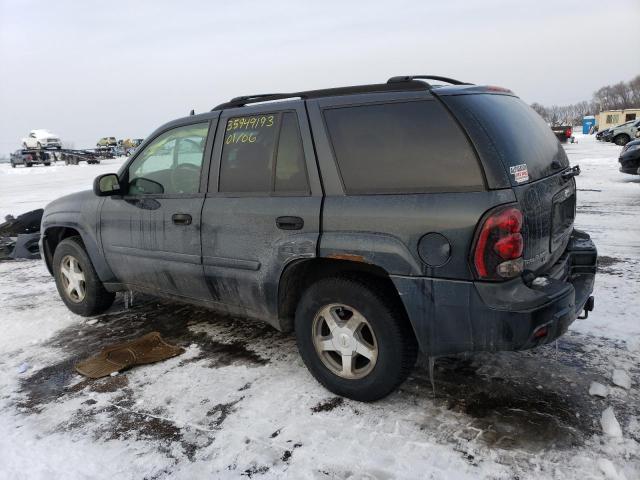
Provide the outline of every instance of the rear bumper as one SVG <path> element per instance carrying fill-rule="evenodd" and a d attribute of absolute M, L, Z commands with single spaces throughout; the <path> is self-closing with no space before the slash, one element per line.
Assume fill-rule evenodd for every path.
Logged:
<path fill-rule="evenodd" d="M 497 283 L 445 280 L 420 277 L 392 276 L 393 281 L 402 299 L 419 342 L 422 351 L 433 356 L 475 351 L 523 350 L 553 341 L 566 332 L 569 326 L 585 308 L 593 290 L 596 270 L 597 250 L 587 234 L 575 230 L 563 255 L 544 275 L 544 285 L 528 285 L 519 277 L 507 282 Z"/>

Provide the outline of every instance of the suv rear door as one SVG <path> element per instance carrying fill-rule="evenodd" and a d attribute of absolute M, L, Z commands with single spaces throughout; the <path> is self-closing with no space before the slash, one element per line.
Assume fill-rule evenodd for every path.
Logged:
<path fill-rule="evenodd" d="M 273 323 L 277 321 L 277 295 L 280 275 L 287 265 L 298 259 L 315 257 L 320 227 L 320 211 L 322 194 L 304 102 L 300 101 L 283 102 L 224 110 L 221 115 L 215 141 L 209 185 L 202 213 L 202 247 L 204 270 L 212 301 L 224 304 L 229 311 L 267 320 Z"/>
<path fill-rule="evenodd" d="M 566 247 L 573 228 L 576 203 L 576 190 L 575 181 L 571 176 L 563 175 L 569 167 L 569 161 L 564 150 L 549 127 L 537 113 L 516 96 L 505 93 L 456 93 L 455 89 L 444 89 L 440 92 L 434 91 L 452 111 L 468 132 L 486 169 L 502 168 L 507 175 L 524 216 L 523 236 L 524 240 L 524 268 L 535 271 L 542 271 L 557 260 Z"/>

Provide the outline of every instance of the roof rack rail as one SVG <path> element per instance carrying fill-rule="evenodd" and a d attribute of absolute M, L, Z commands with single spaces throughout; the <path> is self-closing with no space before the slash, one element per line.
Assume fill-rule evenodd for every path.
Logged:
<path fill-rule="evenodd" d="M 454 79 L 446 77 L 433 75 L 414 75 L 410 76 L 398 76 L 390 78 L 387 82 L 389 84 L 407 82 L 415 80 L 434 80 L 448 83 L 454 85 L 473 85 L 470 83 L 464 82 Z"/>
<path fill-rule="evenodd" d="M 227 108 L 241 107 L 251 103 L 255 103 L 292 98 L 305 98 L 302 93 L 274 93 L 272 94 L 260 94 L 236 97 L 227 102 L 220 104 L 213 108 L 213 110 L 221 110 Z"/>
<path fill-rule="evenodd" d="M 416 81 L 412 80 L 419 77 L 394 77 L 398 79 L 392 82 L 390 81 L 386 83 L 343 87 L 287 93 L 260 94 L 236 97 L 213 108 L 212 111 L 245 106 L 249 104 L 294 98 L 309 99 L 353 94 L 374 93 L 393 91 L 404 91 L 427 90 L 431 86 L 425 82 Z"/>

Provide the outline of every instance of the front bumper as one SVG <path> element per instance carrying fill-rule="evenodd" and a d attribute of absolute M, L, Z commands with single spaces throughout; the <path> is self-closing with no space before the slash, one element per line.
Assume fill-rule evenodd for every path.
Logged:
<path fill-rule="evenodd" d="M 537 285 L 527 285 L 521 277 L 506 282 L 496 283 L 447 280 L 421 277 L 391 276 L 404 304 L 422 351 L 433 356 L 478 351 L 523 350 L 553 341 L 566 332 L 569 326 L 586 307 L 592 308 L 591 295 L 595 280 L 597 253 L 595 246 L 586 233 L 574 230 L 566 250 L 557 262 L 541 276 L 544 280 Z"/>
<path fill-rule="evenodd" d="M 637 174 L 640 167 L 640 152 L 635 151 L 627 155 L 622 155 L 619 159 L 620 166 L 619 171 L 623 173 L 632 174 Z"/>

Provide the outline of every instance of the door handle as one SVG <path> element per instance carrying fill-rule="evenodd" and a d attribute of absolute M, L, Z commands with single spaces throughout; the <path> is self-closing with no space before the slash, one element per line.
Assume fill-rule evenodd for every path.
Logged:
<path fill-rule="evenodd" d="M 192 216 L 189 214 L 183 214 L 177 213 L 172 215 L 172 220 L 174 224 L 179 225 L 190 225 L 192 222 Z"/>
<path fill-rule="evenodd" d="M 284 230 L 299 230 L 303 228 L 304 222 L 302 218 L 295 216 L 281 216 L 276 219 L 276 224 L 279 229 Z"/>

